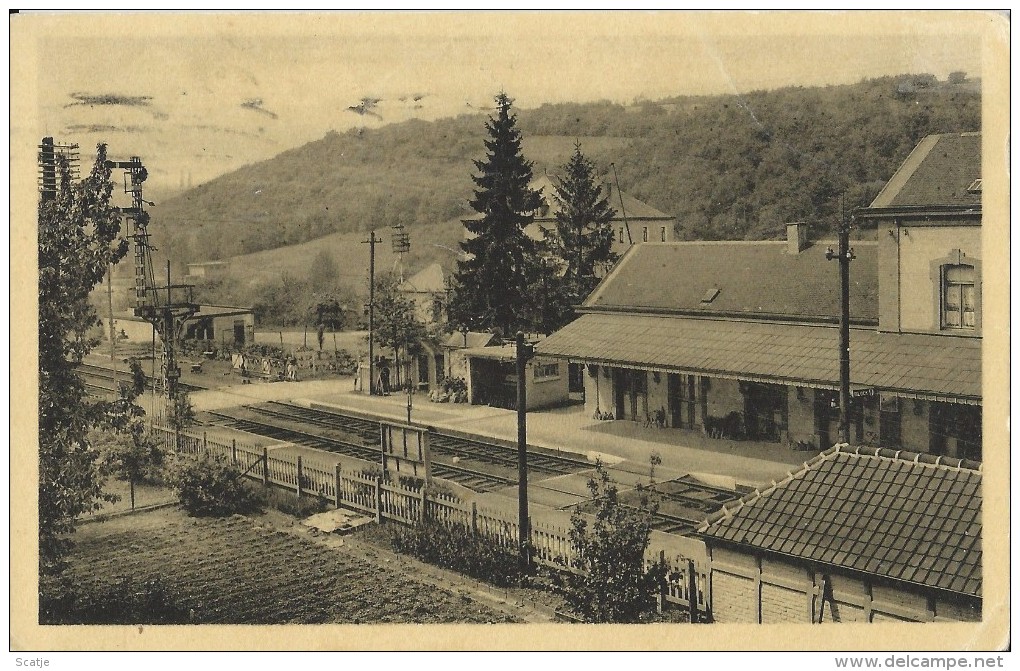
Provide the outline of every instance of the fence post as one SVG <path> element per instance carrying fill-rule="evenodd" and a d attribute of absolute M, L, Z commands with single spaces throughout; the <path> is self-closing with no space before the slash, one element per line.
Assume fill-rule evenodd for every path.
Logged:
<path fill-rule="evenodd" d="M 232 463 L 236 465 L 237 463 L 237 450 L 236 439 L 232 439 Z"/>
<path fill-rule="evenodd" d="M 180 431 L 179 426 L 174 426 L 174 443 L 175 447 L 174 449 L 175 453 L 180 453 L 181 451 Z"/>
<path fill-rule="evenodd" d="M 297 476 L 296 481 L 296 493 L 299 499 L 302 494 L 302 480 L 303 474 L 302 461 L 302 457 L 299 455 L 297 456 L 296 465 Z"/>
<path fill-rule="evenodd" d="M 692 624 L 698 622 L 698 601 L 697 578 L 695 563 L 693 559 L 688 559 L 687 564 L 689 603 L 689 620 Z"/>
<path fill-rule="evenodd" d="M 339 462 L 335 464 L 335 469 L 334 473 L 335 477 L 335 507 L 339 509 L 341 500 L 341 467 Z"/>
<path fill-rule="evenodd" d="M 382 477 L 375 477 L 375 498 L 376 520 L 377 523 L 383 523 L 382 498 Z"/>
<path fill-rule="evenodd" d="M 263 446 L 263 485 L 268 487 L 269 483 L 268 460 L 268 448 Z"/>
<path fill-rule="evenodd" d="M 474 501 L 472 501 L 471 518 L 471 527 L 472 535 L 476 536 L 478 532 L 477 519 L 477 503 Z"/>
<path fill-rule="evenodd" d="M 661 614 L 664 610 L 666 592 L 668 588 L 668 569 L 659 584 L 656 596 L 656 604 L 657 612 Z M 658 560 L 661 566 L 665 567 L 665 554 L 664 550 L 660 550 Z"/>
<path fill-rule="evenodd" d="M 422 523 L 426 522 L 428 517 L 427 512 L 426 506 L 428 501 L 426 495 L 426 488 L 424 485 L 420 490 L 420 507 L 419 518 Z"/>

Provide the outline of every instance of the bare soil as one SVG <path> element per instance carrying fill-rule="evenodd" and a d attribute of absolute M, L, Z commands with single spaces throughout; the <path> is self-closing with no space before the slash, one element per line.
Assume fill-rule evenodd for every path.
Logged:
<path fill-rule="evenodd" d="M 303 530 L 278 528 L 281 519 L 235 517 L 219 519 L 191 518 L 175 506 L 84 524 L 75 535 L 76 547 L 70 559 L 69 576 L 80 585 L 107 585 L 129 576 L 139 580 L 157 579 L 171 587 L 179 604 L 191 611 L 193 623 L 260 624 L 313 623 L 498 623 L 521 621 L 515 615 L 457 592 L 418 579 L 412 572 L 382 556 L 370 561 L 336 537 L 312 539 Z"/>

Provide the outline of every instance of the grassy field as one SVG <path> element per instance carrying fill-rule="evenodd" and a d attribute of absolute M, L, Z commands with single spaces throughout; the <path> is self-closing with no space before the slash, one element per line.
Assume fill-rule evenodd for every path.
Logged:
<path fill-rule="evenodd" d="M 346 546 L 333 547 L 245 518 L 206 519 L 190 518 L 177 508 L 168 508 L 83 525 L 75 536 L 77 545 L 70 560 L 69 577 L 80 588 L 98 591 L 130 576 L 136 581 L 157 580 L 173 589 L 175 603 L 192 613 L 192 623 L 251 624 L 331 623 L 492 623 L 516 621 L 511 617 L 462 596 L 421 581 L 394 568 L 370 563 Z"/>

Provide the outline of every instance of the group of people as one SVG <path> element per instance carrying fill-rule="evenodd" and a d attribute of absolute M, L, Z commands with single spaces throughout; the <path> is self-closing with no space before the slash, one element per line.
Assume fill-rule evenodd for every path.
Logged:
<path fill-rule="evenodd" d="M 239 357 L 239 361 L 234 365 L 239 368 L 242 378 L 247 378 L 253 374 L 259 374 L 254 369 L 258 367 L 260 361 L 261 375 L 269 379 L 280 379 L 292 381 L 296 381 L 297 362 L 296 358 L 289 356 L 281 360 L 268 357 L 262 358 L 250 358 L 242 353 Z M 254 364 L 251 368 L 248 364 Z"/>
<path fill-rule="evenodd" d="M 389 361 L 384 357 L 375 357 L 374 370 L 374 378 L 370 393 L 378 395 L 387 395 L 396 389 L 391 384 L 391 371 Z M 359 359 L 357 364 L 356 373 L 354 380 L 354 387 L 358 390 L 363 390 L 363 377 L 366 373 L 363 362 Z"/>

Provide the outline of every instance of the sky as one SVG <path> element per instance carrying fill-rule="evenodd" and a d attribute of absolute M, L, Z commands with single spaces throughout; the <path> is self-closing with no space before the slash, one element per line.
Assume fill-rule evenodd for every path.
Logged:
<path fill-rule="evenodd" d="M 259 14 L 28 14 L 11 19 L 12 45 L 26 44 L 26 49 L 12 49 L 12 71 L 24 77 L 12 79 L 12 95 L 27 93 L 26 109 L 35 113 L 11 122 L 36 138 L 48 135 L 89 148 L 105 140 L 113 156 L 141 155 L 149 170 L 151 187 L 171 192 L 322 137 L 325 133 L 420 118 L 428 120 L 487 109 L 496 93 L 504 89 L 521 109 L 556 102 L 606 100 L 623 103 L 687 94 L 735 93 L 781 86 L 843 84 L 883 75 L 928 72 L 943 79 L 953 70 L 981 76 L 980 15 L 906 14 L 757 12 L 699 13 L 661 12 L 418 12 Z"/>

